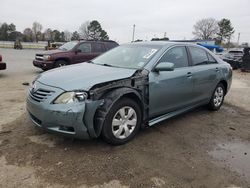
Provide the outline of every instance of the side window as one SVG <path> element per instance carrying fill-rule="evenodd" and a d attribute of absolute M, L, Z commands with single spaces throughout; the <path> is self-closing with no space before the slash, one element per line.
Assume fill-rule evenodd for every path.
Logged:
<path fill-rule="evenodd" d="M 217 64 L 218 63 L 215 59 L 211 54 L 207 53 L 208 57 L 208 63 L 211 64 Z"/>
<path fill-rule="evenodd" d="M 94 52 L 100 53 L 105 52 L 105 49 L 104 44 L 100 43 L 93 43 Z"/>
<path fill-rule="evenodd" d="M 207 52 L 205 50 L 195 47 L 189 47 L 192 60 L 194 66 L 199 65 L 203 65 L 208 63 L 208 59 Z"/>
<path fill-rule="evenodd" d="M 171 49 L 166 52 L 162 57 L 159 62 L 159 63 L 163 62 L 167 62 L 174 63 L 174 68 L 176 68 L 187 67 L 188 65 L 188 59 L 186 49 L 185 47 L 175 47 Z"/>
<path fill-rule="evenodd" d="M 90 53 L 91 51 L 91 44 L 89 43 L 83 43 L 79 45 L 78 48 L 79 49 L 80 49 L 82 53 Z"/>

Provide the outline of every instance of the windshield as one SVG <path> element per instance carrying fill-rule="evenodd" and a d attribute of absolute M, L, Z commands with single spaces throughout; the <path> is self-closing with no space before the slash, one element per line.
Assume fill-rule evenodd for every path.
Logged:
<path fill-rule="evenodd" d="M 93 63 L 102 65 L 126 68 L 136 69 L 144 67 L 153 57 L 159 49 L 159 47 L 151 47 L 136 45 L 123 45 L 125 46 L 120 46 L 115 48 L 100 56 L 93 60 Z"/>
<path fill-rule="evenodd" d="M 76 41 L 70 41 L 72 42 L 68 42 L 59 47 L 60 50 L 63 50 L 68 51 L 74 48 L 77 43 L 78 45 L 78 42 Z"/>

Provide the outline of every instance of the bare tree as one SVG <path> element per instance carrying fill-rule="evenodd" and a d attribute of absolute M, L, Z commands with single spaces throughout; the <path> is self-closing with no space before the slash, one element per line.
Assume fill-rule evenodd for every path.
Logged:
<path fill-rule="evenodd" d="M 52 29 L 49 28 L 44 31 L 44 36 L 45 40 L 52 40 L 52 36 L 53 32 Z"/>
<path fill-rule="evenodd" d="M 196 22 L 195 26 L 194 24 L 194 29 L 193 34 L 196 38 L 201 39 L 209 39 L 214 38 L 218 31 L 219 30 L 218 23 L 214 18 L 204 18 L 206 19 L 202 19 Z"/>
<path fill-rule="evenodd" d="M 32 28 L 35 39 L 36 42 L 38 42 L 38 34 L 41 33 L 42 29 L 42 25 L 39 23 L 38 22 L 34 22 Z"/>
<path fill-rule="evenodd" d="M 87 22 L 82 23 L 79 29 L 80 38 L 83 39 L 87 40 L 90 39 L 89 33 L 89 29 L 88 28 L 90 24 L 90 22 L 89 21 L 85 21 Z"/>
<path fill-rule="evenodd" d="M 67 30 L 65 30 L 64 33 L 65 39 L 66 41 L 70 41 L 72 36 L 72 33 Z"/>

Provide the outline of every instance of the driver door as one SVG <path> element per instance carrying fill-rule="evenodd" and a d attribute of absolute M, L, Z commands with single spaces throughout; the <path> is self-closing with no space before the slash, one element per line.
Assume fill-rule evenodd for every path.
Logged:
<path fill-rule="evenodd" d="M 192 68 L 189 64 L 189 62 L 186 47 L 184 46 L 176 46 L 167 51 L 162 57 L 157 64 L 163 63 L 165 62 L 169 62 L 174 64 L 174 71 L 158 71 L 160 72 L 151 71 L 149 75 L 149 114 L 150 118 L 168 113 L 187 106 L 191 104 L 193 99 L 192 95 L 193 89 Z"/>
<path fill-rule="evenodd" d="M 72 59 L 74 59 L 74 63 L 80 63 L 88 61 L 94 58 L 95 56 L 96 55 L 92 53 L 92 47 L 91 43 L 85 42 L 80 44 L 79 45 L 76 49 L 74 58 Z"/>

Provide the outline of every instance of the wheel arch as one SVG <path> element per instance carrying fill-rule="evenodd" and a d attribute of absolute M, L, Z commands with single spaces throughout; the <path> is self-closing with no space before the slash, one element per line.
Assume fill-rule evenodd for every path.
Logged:
<path fill-rule="evenodd" d="M 71 63 L 70 59 L 66 57 L 58 57 L 60 58 L 56 58 L 54 62 L 55 63 L 60 60 L 66 61 L 68 65 Z"/>
<path fill-rule="evenodd" d="M 114 103 L 115 103 L 119 100 L 122 100 L 122 98 L 128 98 L 136 102 L 140 108 L 141 109 L 142 119 L 144 114 L 143 111 L 143 104 L 141 96 L 139 92 L 134 89 L 130 88 L 122 87 L 124 88 L 115 88 L 105 93 L 100 99 L 103 99 L 104 101 L 103 105 L 96 109 L 94 117 L 94 129 L 96 133 L 96 137 L 98 137 L 100 134 L 103 127 L 103 124 L 106 118 L 106 116 L 110 110 Z"/>
<path fill-rule="evenodd" d="M 225 95 L 227 93 L 228 89 L 228 84 L 226 80 L 221 80 L 218 84 L 220 83 L 224 86 L 225 90 Z"/>

